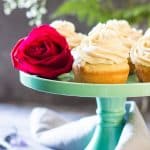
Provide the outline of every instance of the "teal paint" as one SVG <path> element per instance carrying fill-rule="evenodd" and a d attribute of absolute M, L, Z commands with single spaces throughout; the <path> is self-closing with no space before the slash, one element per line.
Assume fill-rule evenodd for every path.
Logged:
<path fill-rule="evenodd" d="M 124 104 L 126 100 L 126 96 L 127 97 L 150 96 L 150 83 L 139 83 L 135 75 L 129 76 L 128 81 L 126 84 L 96 84 L 80 83 L 72 82 L 72 73 L 70 77 L 68 73 L 67 76 L 61 76 L 61 81 L 57 80 L 53 80 L 41 78 L 34 75 L 31 75 L 26 73 L 20 72 L 20 79 L 21 83 L 27 87 L 31 88 L 35 90 L 43 92 L 69 96 L 88 97 L 96 97 L 97 105 L 97 111 L 96 111 L 100 121 L 99 122 L 96 128 L 95 132 L 91 141 L 84 150 L 114 150 L 119 138 L 122 131 L 122 129 L 124 125 L 124 115 L 125 113 Z"/>

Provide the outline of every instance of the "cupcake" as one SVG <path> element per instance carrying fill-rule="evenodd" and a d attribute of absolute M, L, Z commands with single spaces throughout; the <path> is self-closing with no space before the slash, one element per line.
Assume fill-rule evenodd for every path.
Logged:
<path fill-rule="evenodd" d="M 127 49 L 118 37 L 118 36 L 115 31 L 109 29 L 104 27 L 102 27 L 99 33 L 96 29 L 96 28 L 91 32 L 90 32 L 88 37 L 84 39 L 80 45 L 76 49 L 78 53 L 78 55 L 73 64 L 73 70 L 76 82 L 95 83 L 108 83 L 112 84 L 117 83 L 125 83 L 127 80 L 129 71 L 129 67 L 127 59 L 128 57 Z"/>
<path fill-rule="evenodd" d="M 131 27 L 127 21 L 125 20 L 109 20 L 108 22 L 107 20 L 106 27 L 113 30 L 117 32 L 117 33 L 120 38 L 120 39 L 128 49 L 128 53 L 130 53 L 131 48 L 132 48 L 139 38 L 142 37 L 142 30 L 138 30 L 135 28 Z M 130 74 L 134 73 L 135 67 L 131 60 L 130 61 L 130 57 L 129 56 L 128 61 L 130 68 Z"/>
<path fill-rule="evenodd" d="M 77 33 L 75 30 L 75 28 L 74 24 L 68 21 L 57 20 L 53 22 L 50 24 L 50 25 L 56 29 L 59 33 L 65 37 L 68 43 L 71 50 L 79 45 L 80 45 L 80 44 L 82 40 L 85 36 L 85 35 L 81 33 Z"/>
<path fill-rule="evenodd" d="M 132 49 L 130 53 L 131 59 L 132 61 L 135 65 L 137 77 L 138 77 L 139 81 L 144 82 L 150 82 L 150 30 L 149 28 L 142 38 L 140 38 L 136 44 Z"/>

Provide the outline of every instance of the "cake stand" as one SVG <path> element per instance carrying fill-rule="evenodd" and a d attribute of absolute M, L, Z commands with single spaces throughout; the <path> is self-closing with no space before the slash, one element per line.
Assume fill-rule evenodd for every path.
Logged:
<path fill-rule="evenodd" d="M 71 96 L 86 97 L 96 97 L 97 107 L 97 108 L 96 112 L 99 117 L 99 122 L 96 127 L 94 134 L 90 142 L 85 149 L 86 150 L 114 150 L 117 144 L 125 122 L 124 120 L 125 108 L 125 102 L 127 97 L 131 97 L 150 96 L 150 83 L 139 83 L 137 80 L 135 75 L 129 76 L 128 82 L 125 84 L 97 84 L 79 83 L 71 82 L 69 78 L 65 77 L 60 77 L 59 79 L 61 80 L 53 80 L 41 78 L 34 75 L 31 75 L 26 73 L 20 72 L 20 80 L 22 84 L 32 89 L 48 93 Z"/>

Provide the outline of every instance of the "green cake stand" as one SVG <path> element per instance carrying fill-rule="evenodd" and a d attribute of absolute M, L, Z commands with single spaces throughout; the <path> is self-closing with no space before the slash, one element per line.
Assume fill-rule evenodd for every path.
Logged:
<path fill-rule="evenodd" d="M 31 88 L 35 90 L 44 92 L 49 93 L 71 96 L 86 97 L 96 97 L 97 107 L 97 108 L 96 112 L 99 117 L 99 123 L 98 123 L 94 133 L 93 137 L 90 142 L 85 149 L 86 150 L 114 150 L 117 144 L 121 134 L 125 121 L 124 122 L 125 106 L 125 102 L 127 97 L 131 97 L 150 96 L 150 83 L 139 83 L 137 80 L 135 75 L 129 76 L 128 82 L 125 84 L 96 84 L 80 83 L 72 82 L 71 79 L 71 75 L 70 77 L 64 76 L 61 77 L 57 80 L 53 80 L 41 78 L 34 75 L 32 75 L 22 72 L 20 72 L 20 79 L 21 83 L 27 87 Z"/>

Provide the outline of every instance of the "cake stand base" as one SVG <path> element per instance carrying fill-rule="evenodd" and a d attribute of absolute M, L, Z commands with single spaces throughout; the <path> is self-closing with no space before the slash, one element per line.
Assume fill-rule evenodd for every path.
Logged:
<path fill-rule="evenodd" d="M 126 98 L 119 98 L 115 97 L 105 98 L 101 98 L 97 97 L 96 99 L 97 103 L 97 110 L 96 112 L 99 117 L 99 122 L 96 127 L 94 134 L 90 142 L 85 149 L 86 150 L 114 150 L 117 144 L 123 128 L 125 122 L 124 120 L 125 108 L 125 104 Z"/>

